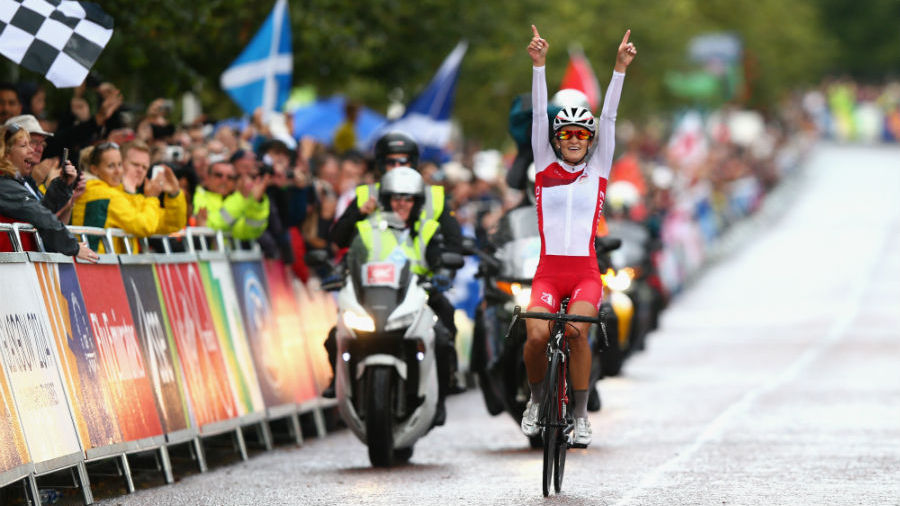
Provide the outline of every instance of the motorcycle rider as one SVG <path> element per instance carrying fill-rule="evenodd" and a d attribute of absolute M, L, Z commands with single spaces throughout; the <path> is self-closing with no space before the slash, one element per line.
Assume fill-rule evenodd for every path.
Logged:
<path fill-rule="evenodd" d="M 549 45 L 532 24 L 533 37 L 527 48 L 533 67 L 532 92 L 532 145 L 537 173 L 535 191 L 542 243 L 539 264 L 533 282 L 528 311 L 555 312 L 563 298 L 571 296 L 568 313 L 596 318 L 602 297 L 602 284 L 594 250 L 597 220 L 601 212 L 614 149 L 616 112 L 626 69 L 637 53 L 634 45 L 628 42 L 630 30 L 626 32 L 618 48 L 615 67 L 599 120 L 595 120 L 590 110 L 579 107 L 564 107 L 554 119 L 551 131 L 545 110 L 547 99 L 545 61 Z M 532 392 L 521 422 L 522 431 L 530 437 L 539 434 L 538 416 L 543 395 L 543 382 L 547 367 L 546 350 L 550 329 L 544 321 L 529 318 L 526 322 L 527 337 L 523 355 Z M 592 433 L 586 410 L 590 378 L 591 356 L 588 340 L 589 324 L 576 323 L 569 337 L 571 353 L 570 370 L 574 392 L 575 444 L 586 446 L 592 441 Z"/>
<path fill-rule="evenodd" d="M 435 289 L 430 292 L 428 303 L 438 317 L 440 323 L 438 337 L 440 354 L 438 358 L 439 382 L 442 385 L 435 424 L 441 425 L 445 418 L 444 400 L 448 391 L 458 391 L 462 388 L 451 383 L 456 369 L 454 307 L 442 292 L 450 288 L 452 279 L 448 273 L 439 271 L 430 276 Z M 410 217 L 415 220 L 411 228 L 419 235 L 430 222 L 436 224 L 442 240 L 434 242 L 444 251 L 461 253 L 462 233 L 459 224 L 448 207 L 443 186 L 427 185 L 423 183 L 422 203 Z M 358 232 L 358 224 L 379 208 L 380 183 L 359 185 L 356 190 L 356 197 L 332 227 L 329 239 L 339 247 L 348 247 Z M 400 167 L 418 170 L 419 147 L 411 137 L 401 132 L 387 132 L 374 145 L 374 163 L 377 176 L 385 176 Z M 334 328 L 324 343 L 333 369 L 336 362 L 337 349 Z M 334 378 L 322 394 L 325 398 L 334 396 Z M 384 209 L 390 209 L 389 202 L 382 200 L 381 204 Z"/>

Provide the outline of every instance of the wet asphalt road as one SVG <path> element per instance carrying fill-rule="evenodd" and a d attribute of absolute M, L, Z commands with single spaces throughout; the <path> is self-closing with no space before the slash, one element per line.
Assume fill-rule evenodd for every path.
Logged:
<path fill-rule="evenodd" d="M 477 389 L 450 398 L 448 423 L 418 442 L 410 465 L 388 470 L 371 469 L 364 446 L 346 429 L 319 439 L 308 439 L 303 447 L 285 446 L 206 473 L 181 477 L 178 482 L 99 501 L 103 504 L 148 505 L 193 504 L 362 504 L 366 505 L 481 504 L 747 505 L 794 504 L 900 505 L 900 149 L 821 145 L 813 152 L 803 176 L 784 194 L 790 202 L 782 216 L 761 221 L 704 273 L 665 313 L 660 329 L 650 336 L 647 350 L 629 360 L 621 377 L 601 381 L 604 410 L 593 414 L 594 442 L 590 448 L 569 453 L 563 493 L 546 499 L 540 494 L 541 453 L 531 449 L 510 416 L 489 417 Z"/>

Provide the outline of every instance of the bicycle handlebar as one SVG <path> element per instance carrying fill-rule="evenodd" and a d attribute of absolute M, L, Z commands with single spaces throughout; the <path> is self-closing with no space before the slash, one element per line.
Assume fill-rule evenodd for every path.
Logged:
<path fill-rule="evenodd" d="M 520 318 L 529 319 L 527 318 L 553 321 L 574 322 L 580 322 L 598 324 L 598 325 L 602 324 L 602 312 L 596 317 L 590 317 L 573 314 L 565 314 L 538 312 L 522 312 L 519 306 L 516 306 L 514 313 L 514 319 Z"/>

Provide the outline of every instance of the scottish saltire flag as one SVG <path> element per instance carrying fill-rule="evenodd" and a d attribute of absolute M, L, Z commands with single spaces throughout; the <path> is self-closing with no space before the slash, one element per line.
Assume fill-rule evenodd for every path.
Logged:
<path fill-rule="evenodd" d="M 89 71 L 110 39 L 113 33 L 113 19 L 94 3 L 69 0 L 0 0 L 0 53 L 19 65 L 43 75 L 58 88 L 79 86 L 87 76 Z"/>
<path fill-rule="evenodd" d="M 601 100 L 601 90 L 595 74 L 589 62 L 580 47 L 574 46 L 569 48 L 570 60 L 559 89 L 575 89 L 583 92 L 587 97 L 593 111 L 597 111 L 599 105 Z"/>
<path fill-rule="evenodd" d="M 422 151 L 422 159 L 446 160 L 447 156 L 443 150 L 450 140 L 451 128 L 450 119 L 455 97 L 455 90 L 461 63 L 467 49 L 467 41 L 461 41 L 443 62 L 426 89 L 412 101 L 401 118 L 385 126 L 381 132 L 398 130 L 408 134 L 416 140 Z"/>
<path fill-rule="evenodd" d="M 266 113 L 277 110 L 287 100 L 291 86 L 293 66 L 290 21 L 286 0 L 277 0 L 272 11 L 256 34 L 241 54 L 222 75 L 220 81 L 221 86 L 242 109 L 246 114 L 251 114 L 259 107 Z"/>

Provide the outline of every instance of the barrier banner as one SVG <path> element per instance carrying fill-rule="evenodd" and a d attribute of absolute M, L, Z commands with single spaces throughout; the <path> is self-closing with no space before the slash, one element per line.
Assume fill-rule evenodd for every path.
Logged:
<path fill-rule="evenodd" d="M 0 370 L 0 474 L 30 461 L 23 433 L 4 370 Z"/>
<path fill-rule="evenodd" d="M 60 367 L 56 360 L 53 348 L 53 338 L 48 325 L 49 318 L 38 291 L 38 283 L 35 272 L 31 265 L 24 263 L 0 263 L 0 278 L 6 288 L 0 292 L 0 365 L 6 373 L 27 446 L 33 462 L 38 463 L 73 454 L 82 451 L 59 374 Z"/>
<path fill-rule="evenodd" d="M 242 319 L 229 264 L 225 259 L 198 262 L 211 313 L 225 358 L 231 384 L 237 398 L 239 415 L 263 411 L 265 407 Z"/>
<path fill-rule="evenodd" d="M 183 394 L 179 360 L 175 350 L 175 345 L 165 312 L 162 307 L 153 266 L 148 264 L 129 264 L 120 266 L 124 285 L 144 359 L 164 432 L 169 433 L 189 428 L 188 412 Z"/>
<path fill-rule="evenodd" d="M 324 344 L 330 330 L 337 322 L 337 309 L 332 294 L 295 280 L 293 292 L 302 315 L 303 331 L 306 337 L 306 344 L 316 384 L 322 388 L 329 383 L 333 373 Z"/>
<path fill-rule="evenodd" d="M 61 367 L 60 371 L 72 405 L 75 422 L 85 450 L 115 444 L 123 441 L 113 409 L 110 403 L 111 395 L 104 381 L 93 334 L 87 320 L 84 303 L 74 265 L 38 262 L 34 266 L 55 339 L 57 354 Z"/>
<path fill-rule="evenodd" d="M 265 404 L 268 408 L 294 403 L 294 375 L 295 367 L 294 360 L 284 352 L 268 293 L 269 293 L 261 262 L 257 261 L 238 261 L 231 264 L 236 293 L 246 327 L 252 354 Z"/>
<path fill-rule="evenodd" d="M 111 402 L 116 413 L 121 433 L 127 442 L 162 435 L 162 428 L 146 366 L 137 337 L 118 264 L 79 264 L 75 266 L 81 287 L 88 319 L 95 338 L 104 377 L 111 393 Z"/>
<path fill-rule="evenodd" d="M 197 263 L 169 263 L 155 265 L 160 287 L 184 372 L 191 409 L 198 426 L 233 418 L 238 415 L 237 407 L 231 387 L 223 354 L 210 312 Z"/>
<path fill-rule="evenodd" d="M 314 399 L 318 396 L 318 390 L 314 378 L 302 320 L 317 318 L 314 314 L 310 312 L 308 307 L 300 307 L 295 299 L 286 268 L 283 263 L 277 260 L 265 260 L 264 265 L 271 301 L 284 354 L 293 364 L 294 377 L 292 381 L 295 386 L 294 391 L 294 401 L 300 403 Z"/>

